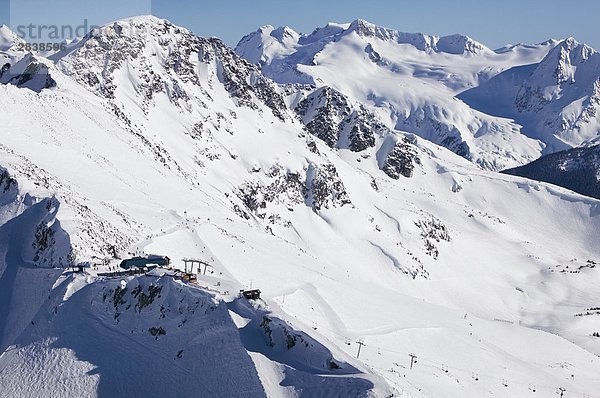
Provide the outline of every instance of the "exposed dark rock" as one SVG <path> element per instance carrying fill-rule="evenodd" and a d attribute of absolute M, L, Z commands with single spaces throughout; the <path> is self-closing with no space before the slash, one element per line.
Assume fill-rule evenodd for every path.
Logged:
<path fill-rule="evenodd" d="M 417 148 L 405 137 L 401 142 L 397 143 L 387 156 L 382 168 L 383 171 L 390 177 L 394 179 L 398 179 L 402 176 L 409 178 L 413 176 L 415 165 L 419 165 L 421 163 L 418 155 Z"/>
<path fill-rule="evenodd" d="M 431 256 L 435 259 L 437 259 L 439 255 L 439 250 L 436 244 L 445 241 L 449 242 L 451 238 L 447 228 L 440 220 L 432 216 L 431 217 L 420 220 L 414 224 L 421 229 L 421 236 L 423 240 L 427 254 Z"/>
<path fill-rule="evenodd" d="M 40 92 L 44 89 L 56 87 L 56 82 L 50 74 L 50 71 L 47 65 L 40 61 L 32 55 L 28 54 L 22 59 L 14 65 L 6 64 L 0 70 L 0 83 L 5 84 L 11 84 L 21 88 L 27 88 L 36 92 Z"/>
<path fill-rule="evenodd" d="M 341 207 L 345 205 L 352 204 L 345 187 L 337 172 L 336 167 L 332 164 L 327 164 L 320 166 L 312 165 L 311 163 L 307 172 L 306 186 L 309 190 L 305 193 L 306 201 L 316 213 L 323 208 L 327 209 L 330 207 Z"/>
<path fill-rule="evenodd" d="M 265 211 L 269 203 L 281 204 L 292 210 L 294 206 L 303 203 L 317 212 L 323 208 L 340 207 L 351 203 L 344 185 L 337 172 L 335 166 L 331 164 L 317 165 L 311 163 L 306 169 L 300 172 L 286 171 L 277 164 L 265 173 L 270 179 L 270 183 L 266 184 L 255 181 L 248 181 L 238 188 L 236 195 L 241 201 L 246 211 L 234 203 L 234 209 L 238 215 L 249 220 L 249 212 L 263 219 L 267 218 Z M 271 215 L 268 219 L 272 219 L 275 215 Z"/>
<path fill-rule="evenodd" d="M 217 61 L 221 72 L 220 77 L 224 86 L 231 96 L 237 100 L 238 104 L 252 108 L 257 109 L 255 102 L 252 97 L 251 93 L 271 109 L 274 115 L 280 120 L 285 121 L 287 109 L 282 96 L 276 91 L 275 84 L 263 75 L 256 66 L 237 56 L 233 50 L 223 44 L 221 40 L 216 38 L 204 39 L 206 38 L 199 38 L 199 56 L 202 61 L 208 63 L 213 61 Z"/>
<path fill-rule="evenodd" d="M 309 95 L 298 104 L 295 110 L 305 124 L 309 133 L 321 139 L 331 148 L 347 148 L 355 152 L 360 152 L 375 145 L 375 134 L 383 134 L 390 131 L 372 113 L 366 110 L 363 105 L 353 105 L 346 96 L 330 87 L 326 86 L 318 89 Z"/>

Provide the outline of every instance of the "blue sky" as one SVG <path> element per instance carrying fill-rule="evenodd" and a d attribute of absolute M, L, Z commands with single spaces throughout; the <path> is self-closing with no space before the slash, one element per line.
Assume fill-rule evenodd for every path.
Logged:
<path fill-rule="evenodd" d="M 100 24 L 128 16 L 151 13 L 188 28 L 201 36 L 218 36 L 232 47 L 244 35 L 265 24 L 290 26 L 299 32 L 308 32 L 331 21 L 348 22 L 357 18 L 362 18 L 384 26 L 408 32 L 421 32 L 439 35 L 458 33 L 466 34 L 495 49 L 507 43 L 526 42 L 531 43 L 571 36 L 600 50 L 600 0 L 516 0 L 492 1 L 478 0 L 373 0 L 369 1 L 287 0 L 100 0 L 93 1 L 73 0 L 0 0 L 0 23 L 9 24 L 14 30 L 17 25 L 38 24 L 66 24 L 77 26 L 87 19 L 89 24 Z"/>

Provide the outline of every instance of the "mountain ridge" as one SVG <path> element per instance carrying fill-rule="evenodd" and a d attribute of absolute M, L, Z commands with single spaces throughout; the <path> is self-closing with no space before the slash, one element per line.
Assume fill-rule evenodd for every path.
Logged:
<path fill-rule="evenodd" d="M 600 144 L 596 144 L 588 147 L 580 147 L 554 153 L 543 157 L 529 164 L 516 168 L 502 171 L 502 173 L 524 177 L 531 179 L 550 183 L 570 189 L 583 195 L 595 198 L 600 199 Z"/>
<path fill-rule="evenodd" d="M 595 86 L 599 76 L 594 77 L 596 51 L 570 37 L 560 41 L 551 40 L 535 45 L 513 45 L 498 51 L 489 50 L 466 36 L 456 35 L 441 37 L 403 33 L 378 26 L 363 20 L 357 20 L 349 24 L 330 24 L 311 33 L 283 43 L 260 30 L 242 39 L 236 48 L 237 54 L 257 64 L 266 75 L 282 84 L 311 84 L 330 87 L 364 104 L 379 116 L 388 129 L 411 132 L 445 147 L 483 167 L 496 171 L 529 163 L 542 155 L 582 144 L 598 136 Z M 481 49 L 465 53 L 452 48 L 444 52 L 444 44 Z M 547 108 L 546 115 L 536 113 L 540 107 Z M 389 81 L 388 88 L 378 82 Z M 551 94 L 551 85 L 559 87 Z M 344 71 L 335 75 L 331 70 Z M 514 107 L 515 111 L 503 111 Z"/>
<path fill-rule="evenodd" d="M 540 63 L 523 68 L 512 68 L 498 75 L 479 86 L 460 94 L 459 97 L 483 111 L 495 111 L 496 115 L 513 118 L 525 126 L 533 137 L 541 137 L 548 145 L 544 154 L 582 145 L 597 138 L 600 122 L 597 116 L 600 109 L 599 95 L 600 75 L 597 68 L 600 64 L 600 55 L 593 49 L 570 38 L 559 42 Z"/>

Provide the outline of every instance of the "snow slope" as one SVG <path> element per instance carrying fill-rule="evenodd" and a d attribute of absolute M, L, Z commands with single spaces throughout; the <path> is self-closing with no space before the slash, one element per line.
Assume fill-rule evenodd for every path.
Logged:
<path fill-rule="evenodd" d="M 251 359 L 241 344 L 237 330 L 224 303 L 215 303 L 209 295 L 198 290 L 176 284 L 173 280 L 142 277 L 121 281 L 101 281 L 93 283 L 68 277 L 57 281 L 57 287 L 23 334 L 13 342 L 18 346 L 9 352 L 11 359 L 1 372 L 0 387 L 6 396 L 54 396 L 58 397 L 81 396 L 191 396 L 200 391 L 212 396 L 264 396 L 264 392 Z M 236 373 L 236 383 L 228 383 L 232 373 Z M 77 284 L 83 286 L 74 292 Z"/>
<path fill-rule="evenodd" d="M 545 156 L 527 165 L 517 168 L 502 171 L 507 174 L 516 175 L 550 183 L 565 187 L 581 194 L 600 199 L 600 146 L 596 145 L 591 147 L 576 148 L 566 151 L 559 152 Z"/>
<path fill-rule="evenodd" d="M 290 396 L 528 396 L 532 388 L 549 397 L 561 386 L 573 394 L 595 396 L 600 382 L 600 339 L 592 336 L 600 327 L 592 309 L 600 303 L 597 237 L 600 233 L 600 202 L 551 185 L 482 170 L 460 156 L 417 137 L 375 123 L 383 112 L 361 108 L 355 96 L 346 96 L 350 122 L 319 100 L 339 98 L 333 91 L 305 106 L 307 120 L 300 121 L 289 105 L 309 97 L 313 90 L 297 96 L 264 77 L 257 67 L 242 60 L 218 40 L 198 38 L 186 30 L 154 17 L 139 17 L 108 24 L 52 58 L 47 70 L 57 85 L 37 91 L 9 84 L 0 86 L 0 164 L 9 171 L 3 176 L 2 217 L 1 295 L 9 287 L 11 305 L 0 304 L 1 347 L 0 386 L 12 396 L 65 396 L 71 391 L 99 397 L 122 393 L 154 395 Z M 198 277 L 203 289 L 183 285 L 166 275 L 111 278 L 62 274 L 48 265 L 135 254 L 168 254 L 178 267 L 180 257 L 199 257 L 212 264 L 213 274 Z M 303 124 L 316 119 L 343 127 L 333 147 Z M 133 291 L 138 286 L 150 297 L 150 286 L 161 287 L 161 295 L 141 310 Z M 238 289 L 260 287 L 265 302 L 235 300 Z M 354 126 L 367 137 L 368 148 L 356 153 L 348 144 Z M 34 250 L 52 225 L 56 231 L 37 259 Z M 17 242 L 11 241 L 10 227 L 23 232 Z M 224 356 L 217 373 L 203 374 Z M 215 310 L 204 315 L 195 302 Z M 23 269 L 36 275 L 14 278 Z M 417 362 L 410 370 L 410 353 L 417 355 Z M 161 305 L 170 309 L 162 318 Z"/>

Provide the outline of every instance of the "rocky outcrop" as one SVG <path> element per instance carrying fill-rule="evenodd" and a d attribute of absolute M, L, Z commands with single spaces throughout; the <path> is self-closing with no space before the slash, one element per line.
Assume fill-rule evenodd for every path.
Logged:
<path fill-rule="evenodd" d="M 277 91 L 274 83 L 261 74 L 256 66 L 241 58 L 236 55 L 233 50 L 224 45 L 220 39 L 214 38 L 207 39 L 199 38 L 199 56 L 202 62 L 209 63 L 215 62 L 218 66 L 220 80 L 231 96 L 236 100 L 239 105 L 245 106 L 254 109 L 258 109 L 253 96 L 270 108 L 275 116 L 282 121 L 286 120 L 287 108 L 282 97 Z"/>
<path fill-rule="evenodd" d="M 343 94 L 326 85 L 316 90 L 305 98 L 296 106 L 295 110 L 304 123 L 309 133 L 321 139 L 331 148 L 347 148 L 354 152 L 360 152 L 375 146 L 375 136 L 390 133 L 389 129 L 382 124 L 373 113 L 369 111 L 361 104 L 354 104 Z"/>
<path fill-rule="evenodd" d="M 329 163 L 319 165 L 311 163 L 302 170 L 297 172 L 283 169 L 280 165 L 275 165 L 264 174 L 267 182 L 260 180 L 247 181 L 234 192 L 243 205 L 243 208 L 234 202 L 234 210 L 243 218 L 250 219 L 251 213 L 261 219 L 281 218 L 274 214 L 270 214 L 267 209 L 270 204 L 280 205 L 290 210 L 300 204 L 304 204 L 316 212 L 326 209 L 340 207 L 351 204 L 350 199 L 343 182 L 339 176 L 334 165 Z"/>
<path fill-rule="evenodd" d="M 433 216 L 431 216 L 415 222 L 415 226 L 420 229 L 421 238 L 423 239 L 425 249 L 427 254 L 435 259 L 437 259 L 439 255 L 439 251 L 438 244 L 442 242 L 451 242 L 451 237 L 447 228 L 441 221 Z"/>
<path fill-rule="evenodd" d="M 332 207 L 340 207 L 351 204 L 350 199 L 343 182 L 339 176 L 334 165 L 330 163 L 319 166 L 311 164 L 307 170 L 306 189 L 305 193 L 306 203 L 311 206 L 315 212 Z"/>
<path fill-rule="evenodd" d="M 402 176 L 410 179 L 413 176 L 415 165 L 420 165 L 421 163 L 418 153 L 417 148 L 411 143 L 409 139 L 405 138 L 400 142 L 398 142 L 388 154 L 383 165 L 382 170 L 391 178 L 398 179 Z"/>
<path fill-rule="evenodd" d="M 40 92 L 44 89 L 52 88 L 56 86 L 56 82 L 51 75 L 49 66 L 31 54 L 28 54 L 12 66 L 7 63 L 0 70 L 0 83 L 5 84 L 11 84 L 21 88 L 27 88 L 36 92 Z"/>

